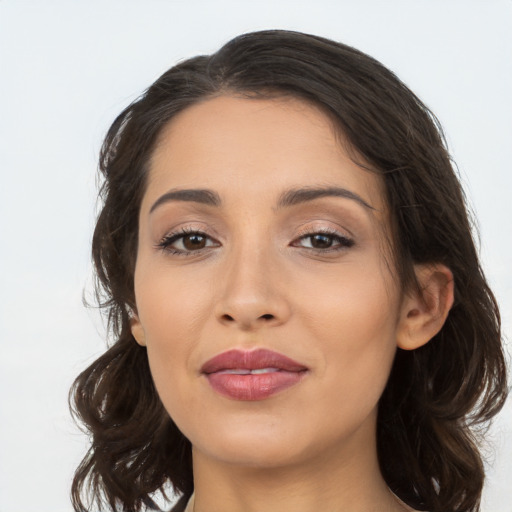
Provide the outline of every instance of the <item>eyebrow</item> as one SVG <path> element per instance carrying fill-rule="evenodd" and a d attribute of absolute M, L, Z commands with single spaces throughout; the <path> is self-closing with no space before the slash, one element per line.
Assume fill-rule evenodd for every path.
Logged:
<path fill-rule="evenodd" d="M 211 206 L 220 206 L 221 202 L 220 196 L 214 191 L 206 189 L 176 189 L 168 192 L 161 196 L 151 207 L 150 212 L 151 213 L 157 208 L 162 205 L 169 202 L 177 201 L 194 202 Z"/>
<path fill-rule="evenodd" d="M 358 203 L 368 209 L 375 210 L 375 208 L 368 203 L 359 195 L 347 189 L 338 187 L 327 187 L 313 188 L 305 187 L 303 188 L 293 189 L 285 192 L 281 195 L 278 201 L 278 208 L 288 207 L 320 198 L 325 197 L 339 197 L 356 201 Z"/>
<path fill-rule="evenodd" d="M 288 207 L 307 202 L 324 197 L 339 197 L 355 201 L 364 207 L 371 210 L 376 209 L 357 194 L 347 189 L 338 187 L 322 187 L 316 188 L 304 187 L 286 191 L 280 196 L 277 205 L 277 209 Z M 218 207 L 221 205 L 221 199 L 218 193 L 208 189 L 176 189 L 168 192 L 161 196 L 152 206 L 149 213 L 151 213 L 160 206 L 166 203 L 176 201 L 194 202 L 211 206 Z"/>

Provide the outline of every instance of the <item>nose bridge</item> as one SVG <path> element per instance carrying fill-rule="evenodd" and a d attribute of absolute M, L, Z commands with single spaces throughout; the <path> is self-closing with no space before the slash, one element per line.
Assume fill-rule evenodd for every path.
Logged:
<path fill-rule="evenodd" d="M 277 324 L 286 320 L 289 315 L 289 310 L 283 289 L 279 285 L 278 273 L 277 252 L 273 247 L 267 231 L 259 236 L 255 233 L 233 244 L 224 263 L 225 269 L 220 277 L 222 291 L 217 310 L 217 316 L 222 322 L 235 324 L 244 329 L 251 329 L 261 324 Z"/>
<path fill-rule="evenodd" d="M 267 249 L 261 245 L 255 246 L 249 242 L 234 248 L 228 262 L 227 283 L 228 293 L 241 300 L 250 301 L 262 300 L 268 293 L 267 286 L 268 283 L 265 277 L 270 277 L 271 270 L 273 266 Z"/>

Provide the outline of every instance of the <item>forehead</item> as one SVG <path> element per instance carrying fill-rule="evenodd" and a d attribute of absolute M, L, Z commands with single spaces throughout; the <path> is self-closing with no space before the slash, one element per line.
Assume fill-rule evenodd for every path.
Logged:
<path fill-rule="evenodd" d="M 252 99 L 230 96 L 219 96 L 193 105 L 174 117 L 161 132 L 151 159 L 146 199 L 173 188 L 212 188 L 222 196 L 239 195 L 264 197 L 281 194 L 286 188 L 341 186 L 362 196 L 379 211 L 384 210 L 383 185 L 380 176 L 357 165 L 346 150 L 348 146 L 330 118 L 317 107 L 294 98 Z"/>

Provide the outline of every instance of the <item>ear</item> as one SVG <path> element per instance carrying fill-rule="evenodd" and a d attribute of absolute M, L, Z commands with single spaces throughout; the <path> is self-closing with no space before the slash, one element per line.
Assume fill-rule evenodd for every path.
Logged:
<path fill-rule="evenodd" d="M 146 346 L 145 333 L 139 318 L 135 313 L 133 315 L 130 321 L 131 332 L 137 343 L 141 346 Z"/>
<path fill-rule="evenodd" d="M 413 350 L 425 344 L 433 338 L 442 328 L 454 301 L 454 286 L 453 273 L 444 265 L 438 264 L 420 265 L 415 266 L 416 277 L 419 284 L 419 290 L 413 290 L 404 297 L 401 310 L 397 332 L 397 344 L 399 348 L 406 350 Z"/>

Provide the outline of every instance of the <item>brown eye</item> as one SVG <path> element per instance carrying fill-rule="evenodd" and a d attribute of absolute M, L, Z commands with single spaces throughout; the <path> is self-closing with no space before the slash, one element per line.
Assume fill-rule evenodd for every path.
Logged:
<path fill-rule="evenodd" d="M 195 250 L 202 249 L 206 246 L 207 238 L 201 234 L 196 233 L 184 236 L 183 235 L 182 241 L 183 245 L 186 250 L 191 250 L 191 251 Z"/>
<path fill-rule="evenodd" d="M 333 244 L 334 241 L 333 236 L 324 234 L 316 234 L 309 237 L 310 239 L 311 247 L 318 249 L 323 249 L 330 248 Z"/>

